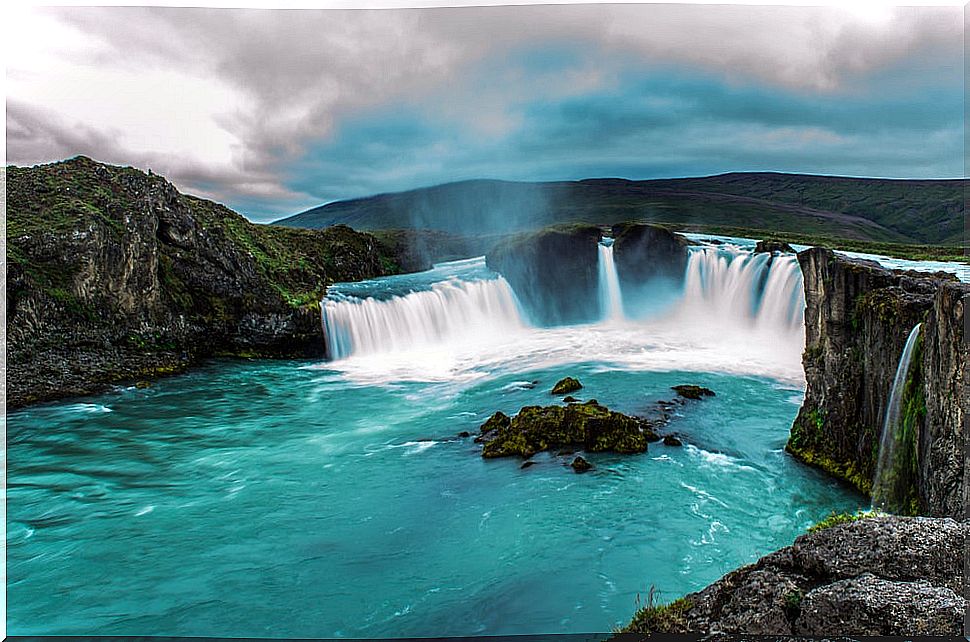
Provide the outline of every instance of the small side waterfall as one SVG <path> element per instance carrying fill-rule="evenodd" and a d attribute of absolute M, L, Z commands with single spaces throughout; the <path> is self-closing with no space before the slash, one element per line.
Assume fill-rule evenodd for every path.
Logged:
<path fill-rule="evenodd" d="M 623 319 L 623 306 L 618 273 L 614 259 L 613 248 L 614 239 L 605 236 L 599 243 L 598 254 L 598 292 L 600 308 L 603 320 L 612 321 Z"/>
<path fill-rule="evenodd" d="M 483 340 L 517 330 L 524 326 L 514 294 L 505 279 L 499 278 L 469 281 L 454 279 L 434 283 L 429 289 L 387 299 L 346 297 L 324 299 L 320 305 L 329 358 L 339 359 L 351 356 L 404 351 L 459 340 Z"/>
<path fill-rule="evenodd" d="M 872 493 L 872 508 L 883 512 L 898 513 L 905 511 L 913 489 L 912 464 L 915 457 L 916 432 L 915 418 L 904 412 L 906 397 L 912 393 L 907 387 L 911 365 L 919 343 L 921 324 L 916 324 L 909 334 L 898 364 L 886 409 L 879 445 L 879 451 Z"/>

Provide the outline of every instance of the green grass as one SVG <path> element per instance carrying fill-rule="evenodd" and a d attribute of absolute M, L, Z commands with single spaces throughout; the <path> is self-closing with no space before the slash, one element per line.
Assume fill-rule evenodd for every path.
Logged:
<path fill-rule="evenodd" d="M 877 513 L 873 511 L 860 511 L 855 513 L 842 512 L 840 513 L 833 512 L 827 517 L 808 528 L 806 532 L 813 533 L 842 524 L 849 523 L 860 520 L 877 517 Z"/>
<path fill-rule="evenodd" d="M 637 609 L 630 623 L 625 626 L 614 631 L 616 633 L 638 633 L 642 634 L 659 633 L 680 633 L 685 632 L 687 625 L 687 613 L 692 606 L 692 602 L 684 596 L 667 603 L 657 602 L 657 593 L 652 586 L 648 593 L 646 604 L 640 605 L 640 596 L 637 594 Z"/>

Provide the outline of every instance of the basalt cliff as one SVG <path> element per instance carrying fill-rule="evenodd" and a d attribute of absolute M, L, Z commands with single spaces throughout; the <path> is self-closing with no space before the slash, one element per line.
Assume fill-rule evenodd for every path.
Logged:
<path fill-rule="evenodd" d="M 102 390 L 113 382 L 142 379 L 181 370 L 203 358 L 215 355 L 290 357 L 320 355 L 325 351 L 318 303 L 327 286 L 335 281 L 358 280 L 397 272 L 413 266 L 414 259 L 373 237 L 342 226 L 314 231 L 254 224 L 219 204 L 182 194 L 163 178 L 130 168 L 110 166 L 81 157 L 62 162 L 28 168 L 7 168 L 7 402 L 9 407 Z"/>
<path fill-rule="evenodd" d="M 909 490 L 904 513 L 964 518 L 966 501 L 964 475 L 965 420 L 970 416 L 970 346 L 965 337 L 965 308 L 970 286 L 945 273 L 930 274 L 889 270 L 871 262 L 849 259 L 826 249 L 814 248 L 799 254 L 806 297 L 806 346 L 803 357 L 807 386 L 804 402 L 793 426 L 786 450 L 798 458 L 847 481 L 865 493 L 871 492 L 886 408 L 903 347 L 914 326 L 921 324 L 902 402 L 902 420 L 912 440 L 907 449 L 910 455 L 895 473 L 905 478 Z"/>

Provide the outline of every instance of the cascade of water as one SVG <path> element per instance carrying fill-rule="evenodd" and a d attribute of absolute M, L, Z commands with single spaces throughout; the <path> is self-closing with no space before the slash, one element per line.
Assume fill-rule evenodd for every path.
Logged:
<path fill-rule="evenodd" d="M 604 320 L 615 321 L 623 318 L 622 298 L 618 274 L 613 253 L 613 239 L 605 236 L 599 244 L 598 263 L 598 292 L 600 308 Z"/>
<path fill-rule="evenodd" d="M 684 297 L 681 303 L 680 315 L 701 323 L 738 328 L 753 328 L 783 333 L 796 333 L 802 331 L 804 316 L 804 297 L 800 267 L 795 257 L 709 247 L 699 247 L 690 249 L 686 271 Z"/>
<path fill-rule="evenodd" d="M 430 289 L 388 299 L 346 297 L 322 301 L 321 312 L 328 353 L 332 360 L 358 355 L 404 351 L 454 340 L 485 340 L 519 329 L 524 325 L 515 296 L 504 278 L 467 281 L 455 279 L 434 283 Z"/>
<path fill-rule="evenodd" d="M 908 337 L 898 364 L 885 413 L 882 431 L 880 438 L 878 458 L 873 484 L 872 499 L 872 508 L 887 512 L 897 512 L 901 509 L 908 491 L 908 480 L 903 478 L 901 472 L 905 467 L 905 459 L 913 454 L 909 452 L 916 440 L 908 438 L 906 425 L 901 416 L 904 392 L 914 351 L 922 324 L 918 323 L 913 328 Z"/>

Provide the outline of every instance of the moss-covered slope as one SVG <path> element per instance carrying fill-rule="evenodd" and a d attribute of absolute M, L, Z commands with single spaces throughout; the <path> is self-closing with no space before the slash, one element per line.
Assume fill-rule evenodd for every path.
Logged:
<path fill-rule="evenodd" d="M 110 382 L 178 371 L 202 357 L 217 354 L 285 356 L 320 354 L 324 350 L 318 302 L 330 282 L 368 278 L 399 271 L 395 255 L 374 237 L 340 226 L 315 231 L 254 224 L 220 204 L 181 194 L 162 177 L 77 157 L 63 162 L 24 168 L 7 168 L 8 275 L 7 286 L 8 356 L 8 403 L 13 407 L 40 400 L 97 391 Z"/>

